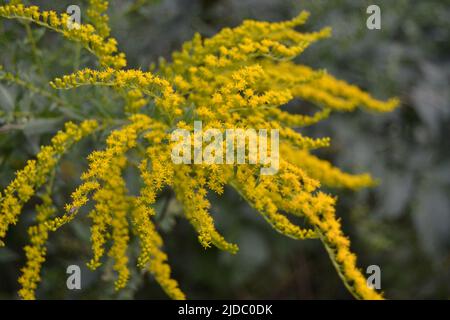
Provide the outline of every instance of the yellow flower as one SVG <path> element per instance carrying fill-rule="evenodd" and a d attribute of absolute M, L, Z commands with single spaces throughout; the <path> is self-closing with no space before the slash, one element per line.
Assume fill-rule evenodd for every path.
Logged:
<path fill-rule="evenodd" d="M 108 37 L 110 33 L 110 28 L 108 24 L 109 20 L 108 14 L 103 13 L 107 11 L 109 5 L 108 1 L 102 0 L 89 0 L 89 5 L 87 11 L 87 15 L 100 36 L 104 37 Z"/>
<path fill-rule="evenodd" d="M 43 203 L 36 206 L 38 225 L 29 227 L 28 232 L 30 239 L 30 245 L 25 246 L 24 250 L 26 255 L 27 261 L 26 265 L 21 269 L 22 274 L 18 281 L 23 286 L 19 291 L 19 295 L 22 299 L 29 300 L 35 300 L 35 290 L 41 279 L 40 274 L 42 265 L 45 261 L 47 249 L 46 248 L 46 243 L 49 231 L 44 222 L 52 215 L 56 212 L 49 194 L 46 194 L 42 197 Z"/>
<path fill-rule="evenodd" d="M 124 97 L 123 117 L 128 117 L 126 123 L 108 133 L 105 149 L 93 151 L 88 157 L 89 167 L 81 176 L 83 182 L 73 193 L 63 215 L 53 217 L 54 211 L 47 206 L 37 208 L 38 225 L 30 228 L 31 244 L 25 248 L 28 261 L 20 280 L 22 298 L 32 299 L 38 282 L 41 265 L 45 259 L 45 243 L 49 233 L 72 221 L 87 202 L 92 200 L 96 203 L 89 215 L 91 221 L 92 258 L 87 266 L 94 269 L 100 266 L 108 244 L 110 248 L 107 255 L 114 260 L 113 268 L 117 272 L 116 289 L 124 288 L 130 276 L 128 245 L 133 234 L 139 238 L 141 248 L 138 260 L 139 267 L 150 272 L 169 297 L 182 300 L 186 297 L 172 277 L 166 254 L 162 250 L 163 242 L 153 222 L 158 195 L 164 188 L 171 188 L 185 211 L 183 215 L 195 229 L 200 244 L 205 248 L 213 246 L 231 253 L 237 252 L 238 246 L 227 241 L 217 230 L 209 210 L 211 206 L 208 196 L 210 190 L 222 195 L 225 186 L 230 185 L 279 232 L 294 239 L 321 239 L 342 281 L 356 298 L 379 299 L 381 295 L 367 286 L 363 275 L 356 265 L 356 257 L 350 250 L 350 241 L 344 234 L 335 213 L 336 198 L 320 191 L 320 185 L 356 189 L 374 185 L 375 181 L 367 174 L 350 175 L 313 155 L 311 150 L 329 146 L 331 140 L 326 137 L 310 138 L 297 129 L 320 122 L 335 111 L 353 111 L 358 107 L 381 112 L 391 111 L 399 104 L 396 98 L 381 102 L 354 86 L 337 79 L 322 70 L 317 71 L 290 61 L 314 42 L 329 36 L 331 31 L 327 27 L 317 32 L 303 33 L 294 29 L 306 21 L 308 14 L 303 12 L 292 20 L 276 23 L 248 21 L 233 29 L 225 28 L 212 38 L 204 39 L 198 34 L 172 55 L 171 63 L 162 60 L 157 71 L 122 70 L 126 63 L 124 55 L 117 52 L 117 42 L 109 36 L 107 1 L 89 0 L 88 16 L 93 25 L 83 25 L 78 29 L 69 30 L 66 25 L 68 16 L 19 4 L 0 6 L 0 16 L 27 20 L 60 33 L 69 39 L 80 43 L 99 58 L 102 70 L 85 69 L 54 79 L 50 85 L 55 89 L 72 89 L 81 86 L 110 86 Z M 203 128 L 232 129 L 278 129 L 280 139 L 280 166 L 276 175 L 260 175 L 261 164 L 174 164 L 171 160 L 172 143 L 169 134 L 176 128 L 192 130 L 194 121 L 203 121 Z M 70 123 L 52 139 L 52 145 L 42 148 L 36 160 L 30 160 L 6 189 L 0 201 L 0 238 L 4 238 L 10 224 L 15 224 L 23 206 L 47 180 L 59 158 L 74 143 L 94 130 L 96 122 L 87 121 L 78 126 Z M 123 175 L 124 170 L 131 165 L 139 170 L 142 185 L 138 195 L 129 194 Z M 279 108 L 295 99 L 310 102 L 319 110 L 312 115 L 293 114 Z M 305 225 L 297 225 L 289 219 L 289 215 L 303 218 Z M 246 157 L 253 151 L 249 147 Z"/>
<path fill-rule="evenodd" d="M 61 34 L 68 39 L 80 43 L 89 51 L 98 57 L 102 66 L 109 66 L 117 68 L 122 68 L 127 64 L 124 53 L 118 53 L 117 42 L 114 38 L 105 38 L 110 33 L 106 31 L 106 27 L 102 24 L 101 34 L 99 34 L 93 26 L 88 24 L 82 24 L 77 28 L 71 28 L 68 22 L 69 16 L 65 13 L 59 15 L 53 11 L 40 11 L 37 6 L 25 6 L 22 4 L 15 5 L 12 4 L 0 6 L 0 16 L 9 19 L 18 19 L 27 20 Z M 99 15 L 102 19 L 106 22 L 105 16 Z"/>
<path fill-rule="evenodd" d="M 19 215 L 23 205 L 33 196 L 37 189 L 43 185 L 48 179 L 50 174 L 55 168 L 60 157 L 67 152 L 70 147 L 84 137 L 92 133 L 97 127 L 97 121 L 87 120 L 82 123 L 78 126 L 70 122 L 66 123 L 64 131 L 61 131 L 52 138 L 51 145 L 42 147 L 35 160 L 29 160 L 25 168 L 17 172 L 15 179 L 6 187 L 0 200 L 0 245 L 2 244 L 1 239 L 5 237 L 7 231 L 10 224 L 16 224 Z"/>

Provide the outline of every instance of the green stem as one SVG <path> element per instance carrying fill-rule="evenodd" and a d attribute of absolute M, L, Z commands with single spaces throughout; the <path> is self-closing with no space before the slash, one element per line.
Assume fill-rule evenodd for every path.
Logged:
<path fill-rule="evenodd" d="M 325 239 L 325 237 L 323 233 L 320 229 L 316 227 L 316 232 L 318 235 L 325 248 L 334 267 L 346 288 L 352 295 L 355 299 L 359 300 L 363 299 L 356 291 L 352 285 L 349 282 L 347 278 L 344 274 L 341 267 L 337 261 L 335 251 L 329 245 Z"/>
<path fill-rule="evenodd" d="M 78 41 L 75 46 L 75 51 L 74 66 L 74 70 L 79 70 L 80 64 L 81 49 L 81 45 Z"/>
<path fill-rule="evenodd" d="M 25 27 L 26 33 L 31 45 L 32 55 L 33 53 L 33 58 L 38 68 L 39 73 L 43 76 L 45 75 L 43 66 L 42 65 L 41 60 L 39 57 L 39 55 L 35 39 L 34 38 L 31 28 L 28 22 L 22 22 Z"/>

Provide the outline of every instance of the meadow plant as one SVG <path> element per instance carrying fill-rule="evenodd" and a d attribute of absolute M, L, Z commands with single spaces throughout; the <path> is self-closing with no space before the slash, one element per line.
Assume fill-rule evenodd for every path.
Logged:
<path fill-rule="evenodd" d="M 81 121 L 68 123 L 17 175 L 0 195 L 0 240 L 4 239 L 11 226 L 17 223 L 24 205 L 43 190 L 47 190 L 36 206 L 35 225 L 29 227 L 30 244 L 24 248 L 27 260 L 19 280 L 21 299 L 34 299 L 37 286 L 41 279 L 41 268 L 46 258 L 46 245 L 49 235 L 79 217 L 88 202 L 94 203 L 90 211 L 92 259 L 87 263 L 90 269 L 100 268 L 106 254 L 112 261 L 117 275 L 115 289 L 124 289 L 130 277 L 129 243 L 134 236 L 141 243 L 137 266 L 150 272 L 171 299 L 184 299 L 185 295 L 172 275 L 161 237 L 155 224 L 155 203 L 162 189 L 170 188 L 183 208 L 183 215 L 190 223 L 197 234 L 199 243 L 205 248 L 215 247 L 233 254 L 238 251 L 238 245 L 228 241 L 216 228 L 209 211 L 211 204 L 207 194 L 211 191 L 222 194 L 226 185 L 231 187 L 277 231 L 293 239 L 315 239 L 322 242 L 336 270 L 346 287 L 358 299 L 382 299 L 382 294 L 369 287 L 356 262 L 356 256 L 350 250 L 350 241 L 342 232 L 341 223 L 335 212 L 336 197 L 321 191 L 321 186 L 356 190 L 377 184 L 369 174 L 348 174 L 314 155 L 314 149 L 328 147 L 330 138 L 311 138 L 301 133 L 302 129 L 324 120 L 334 112 L 349 112 L 361 107 L 369 111 L 389 112 L 398 106 L 398 100 L 379 101 L 357 87 L 337 79 L 323 70 L 316 70 L 292 61 L 313 43 L 331 35 L 329 28 L 309 33 L 297 31 L 307 21 L 308 13 L 302 12 L 292 20 L 281 22 L 244 21 L 239 27 L 224 29 L 206 40 L 198 33 L 167 61 L 162 59 L 149 71 L 127 68 L 126 54 L 119 52 L 117 41 L 111 37 L 107 13 L 108 1 L 90 0 L 86 13 L 88 23 L 83 22 L 78 28 L 68 28 L 68 14 L 42 10 L 36 6 L 26 6 L 17 1 L 0 7 L 0 17 L 51 30 L 91 53 L 96 58 L 96 68 L 83 68 L 54 79 L 49 83 L 54 90 L 76 90 L 81 86 L 109 87 L 111 97 L 120 97 L 122 105 L 118 122 L 86 118 Z M 279 134 L 279 168 L 275 175 L 260 174 L 263 163 L 173 163 L 171 155 L 175 142 L 170 138 L 173 131 L 179 129 L 192 131 L 195 121 L 201 121 L 204 129 L 252 129 L 277 130 Z M 82 182 L 73 192 L 64 209 L 57 209 L 53 203 L 50 182 L 62 156 L 69 153 L 72 146 L 97 132 L 108 134 L 104 145 L 87 156 L 88 166 L 81 177 Z M 8 71 L 0 69 L 0 79 L 26 88 L 49 99 L 61 99 L 52 92 L 43 91 Z M 123 171 L 132 166 L 140 172 L 141 186 L 139 193 L 134 194 L 128 190 Z M 288 113 L 281 107 L 291 102 L 297 103 L 300 112 L 305 103 L 314 105 L 317 111 L 313 114 Z M 301 226 L 293 223 L 291 217 L 302 217 L 306 223 Z"/>

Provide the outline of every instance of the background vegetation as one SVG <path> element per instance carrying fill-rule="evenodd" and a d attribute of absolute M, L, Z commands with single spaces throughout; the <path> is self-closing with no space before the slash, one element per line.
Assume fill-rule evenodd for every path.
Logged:
<path fill-rule="evenodd" d="M 110 11 L 112 33 L 119 41 L 120 50 L 125 51 L 131 67 L 146 69 L 161 56 L 167 58 L 197 31 L 208 37 L 224 27 L 238 25 L 244 18 L 275 21 L 291 18 L 304 8 L 312 12 L 306 28 L 313 31 L 329 24 L 334 30 L 333 37 L 312 46 L 299 58 L 303 63 L 327 70 L 338 77 L 359 85 L 379 98 L 399 96 L 403 106 L 391 114 L 373 115 L 362 112 L 339 114 L 311 129 L 312 136 L 332 136 L 332 147 L 321 154 L 338 166 L 351 172 L 369 171 L 383 182 L 377 188 L 356 193 L 340 192 L 337 212 L 341 217 L 361 267 L 376 264 L 382 268 L 382 288 L 388 298 L 450 298 L 450 146 L 449 142 L 450 102 L 449 92 L 450 72 L 449 48 L 450 44 L 450 2 L 446 0 L 421 1 L 285 0 L 161 0 L 157 1 L 111 1 Z M 177 218 L 180 209 L 168 191 L 159 201 L 160 223 L 175 276 L 189 298 L 286 298 L 290 299 L 351 298 L 340 281 L 320 243 L 313 241 L 293 241 L 275 232 L 233 192 L 226 192 L 224 198 L 214 200 L 213 212 L 219 229 L 240 245 L 240 252 L 235 256 L 213 249 L 206 251 L 199 245 L 188 223 Z M 115 111 L 106 98 L 100 102 L 92 96 L 108 92 L 101 88 L 75 90 L 61 93 L 63 101 L 70 100 L 73 106 L 59 106 L 57 100 L 47 99 L 15 85 L 0 81 L 0 188 L 5 187 L 14 175 L 62 125 L 65 120 L 81 118 L 86 114 L 112 118 Z M 93 273 L 84 267 L 90 256 L 88 226 L 79 219 L 50 238 L 48 261 L 43 267 L 43 279 L 37 298 L 165 298 L 164 294 L 148 275 L 132 276 L 128 289 L 114 293 L 111 268 L 106 266 Z M 54 77 L 91 63 L 89 55 L 55 34 L 33 26 L 2 20 L 0 24 L 0 64 L 29 81 L 43 86 Z M 19 271 L 24 262 L 22 247 L 26 244 L 27 213 L 25 209 L 22 221 L 9 232 L 7 247 L 0 250 L 0 298 L 17 298 Z M 86 164 L 84 158 L 92 146 L 87 142 L 80 145 L 63 162 L 55 184 L 58 191 L 56 201 L 61 207 L 78 182 L 79 173 Z M 82 266 L 82 291 L 67 291 L 65 269 L 70 263 Z M 366 9 L 369 4 L 379 4 L 382 12 L 382 29 L 374 32 L 366 28 Z M 87 4 L 82 1 L 30 1 L 46 9 L 57 7 L 62 12 L 70 4 L 78 4 L 83 11 Z"/>

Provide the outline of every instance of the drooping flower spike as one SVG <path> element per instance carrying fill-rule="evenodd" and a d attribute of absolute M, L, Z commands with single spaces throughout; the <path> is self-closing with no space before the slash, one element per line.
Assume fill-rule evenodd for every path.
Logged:
<path fill-rule="evenodd" d="M 156 229 L 154 218 L 158 192 L 171 187 L 184 210 L 184 216 L 191 224 L 204 248 L 213 246 L 231 253 L 237 252 L 239 246 L 228 241 L 216 228 L 208 211 L 211 205 L 207 197 L 209 190 L 221 194 L 226 186 L 230 186 L 266 219 L 275 230 L 293 239 L 318 239 L 323 243 L 339 275 L 348 289 L 358 299 L 380 299 L 382 295 L 366 285 L 366 280 L 356 265 L 356 257 L 350 250 L 350 242 L 344 234 L 335 212 L 336 198 L 319 190 L 321 185 L 355 190 L 376 184 L 369 174 L 351 175 L 312 155 L 313 149 L 328 147 L 330 138 L 313 139 L 300 133 L 301 128 L 312 125 L 327 118 L 332 112 L 352 111 L 359 107 L 378 112 L 392 111 L 398 104 L 398 100 L 379 101 L 355 86 L 336 79 L 322 70 L 317 71 L 291 61 L 312 43 L 330 35 L 330 28 L 308 34 L 297 31 L 297 27 L 304 24 L 309 14 L 303 12 L 292 20 L 276 23 L 249 21 L 234 29 L 227 28 L 205 40 L 198 34 L 173 55 L 170 62 L 162 61 L 154 73 L 137 70 L 122 70 L 126 63 L 124 55 L 117 52 L 117 42 L 105 39 L 110 35 L 106 13 L 107 1 L 89 1 L 88 15 L 92 23 L 72 32 L 64 28 L 66 16 L 21 5 L 0 6 L 0 16 L 31 21 L 60 33 L 69 39 L 80 42 L 100 60 L 100 70 L 85 69 L 53 80 L 50 85 L 55 89 L 66 90 L 84 86 L 105 86 L 125 94 L 124 125 L 114 131 L 87 120 L 78 126 L 70 124 L 55 136 L 50 146 L 43 147 L 35 160 L 30 161 L 3 193 L 0 203 L 0 238 L 4 238 L 10 225 L 16 223 L 22 207 L 35 193 L 38 188 L 44 187 L 61 154 L 68 151 L 68 147 L 97 128 L 109 132 L 105 149 L 92 152 L 88 157 L 89 166 L 81 177 L 83 182 L 73 193 L 64 213 L 57 213 L 48 194 L 37 209 L 37 225 L 29 229 L 31 244 L 25 248 L 28 260 L 19 281 L 23 288 L 18 292 L 22 298 L 33 299 L 46 251 L 45 246 L 49 233 L 54 232 L 77 217 L 88 200 L 96 203 L 89 215 L 91 221 L 92 258 L 87 265 L 93 269 L 100 267 L 106 254 L 112 259 L 117 273 L 116 289 L 124 288 L 130 276 L 128 244 L 134 235 L 139 239 L 141 249 L 137 264 L 144 270 L 148 270 L 171 298 L 184 300 L 185 296 L 172 276 L 167 256 L 162 250 L 163 242 Z M 194 121 L 202 121 L 204 128 L 234 129 L 239 128 L 279 129 L 280 139 L 280 166 L 276 175 L 261 175 L 259 164 L 175 164 L 171 159 L 172 142 L 169 134 L 176 129 L 192 129 Z M 122 172 L 129 166 L 135 166 L 140 172 L 142 186 L 138 195 L 132 195 L 127 189 Z M 279 108 L 294 99 L 310 102 L 318 107 L 314 115 L 292 114 Z M 301 227 L 290 221 L 289 216 L 304 217 L 307 225 Z M 131 151 L 139 155 L 138 164 L 128 158 Z"/>

